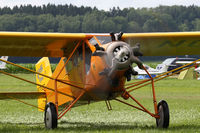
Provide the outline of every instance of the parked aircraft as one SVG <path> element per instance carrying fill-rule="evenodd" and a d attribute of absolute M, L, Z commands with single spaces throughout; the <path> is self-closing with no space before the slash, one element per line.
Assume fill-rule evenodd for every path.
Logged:
<path fill-rule="evenodd" d="M 180 58 L 176 57 L 178 58 L 169 58 L 165 59 L 162 63 L 157 65 L 156 68 L 153 68 L 145 64 L 143 64 L 146 69 L 148 70 L 149 74 L 151 74 L 154 78 L 157 75 L 167 72 L 180 67 L 184 65 L 185 64 L 191 63 L 196 60 L 198 59 L 194 58 Z M 139 78 L 150 78 L 144 69 L 141 69 L 137 66 L 136 65 L 133 69 L 138 73 L 138 76 L 135 77 Z M 200 62 L 196 62 L 197 66 Z M 147 75 L 142 77 L 140 75 Z M 182 70 L 184 68 L 183 66 Z"/>
<path fill-rule="evenodd" d="M 148 70 L 149 74 L 154 75 L 163 74 L 161 73 L 167 72 L 167 67 L 168 69 L 167 65 L 163 64 L 159 64 L 156 68 L 156 69 L 149 66 L 145 64 L 144 63 L 144 67 Z M 137 73 L 138 71 L 138 75 L 148 75 L 144 69 L 141 69 L 137 66 L 133 68 Z"/>

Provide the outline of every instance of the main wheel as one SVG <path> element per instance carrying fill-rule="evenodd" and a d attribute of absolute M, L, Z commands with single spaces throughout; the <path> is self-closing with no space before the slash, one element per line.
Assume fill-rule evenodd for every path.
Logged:
<path fill-rule="evenodd" d="M 158 128 L 168 128 L 169 124 L 169 120 L 170 118 L 168 105 L 166 101 L 163 100 L 159 102 L 157 106 L 158 111 L 158 115 L 161 117 L 156 119 L 156 123 Z"/>
<path fill-rule="evenodd" d="M 58 121 L 56 108 L 54 104 L 50 102 L 46 104 L 45 109 L 44 119 L 45 127 L 48 129 L 52 129 L 57 128 L 57 121 Z"/>

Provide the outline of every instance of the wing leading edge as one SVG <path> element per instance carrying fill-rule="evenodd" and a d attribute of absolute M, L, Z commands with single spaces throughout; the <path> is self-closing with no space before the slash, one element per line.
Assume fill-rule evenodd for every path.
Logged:
<path fill-rule="evenodd" d="M 141 44 L 140 45 L 141 51 L 144 55 L 145 56 L 163 56 L 182 55 L 196 55 L 200 54 L 200 32 L 170 32 L 168 33 L 128 33 L 123 35 L 123 39 L 132 46 L 133 46 L 137 43 Z"/>
<path fill-rule="evenodd" d="M 62 56 L 68 57 L 68 56 L 79 41 L 91 38 L 91 37 L 97 35 L 95 34 L 73 33 L 43 33 L 21 32 L 0 32 L 0 56 L 21 56 L 44 57 L 64 57 Z M 141 50 L 145 56 L 158 56 L 181 55 L 196 55 L 200 54 L 200 32 L 170 32 L 166 33 L 127 33 L 123 34 L 123 40 L 133 46 L 137 43 L 140 43 Z"/>
<path fill-rule="evenodd" d="M 22 32 L 0 32 L 0 55 L 5 56 L 3 55 L 12 56 L 19 56 L 46 57 L 59 57 L 68 56 L 79 41 L 89 38 L 90 38 L 90 35 L 88 35 L 80 33 L 42 33 Z"/>

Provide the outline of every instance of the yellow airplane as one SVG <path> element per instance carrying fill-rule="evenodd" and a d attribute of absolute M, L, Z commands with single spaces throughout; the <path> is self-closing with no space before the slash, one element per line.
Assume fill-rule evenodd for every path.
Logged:
<path fill-rule="evenodd" d="M 11 98 L 20 101 L 19 99 L 29 97 L 38 97 L 38 109 L 45 112 L 45 127 L 49 129 L 57 128 L 58 120 L 63 117 L 63 115 L 73 107 L 105 100 L 108 108 L 111 109 L 110 100 L 115 100 L 147 113 L 156 119 L 156 123 L 157 127 L 166 128 L 169 126 L 169 110 L 167 102 L 163 100 L 157 103 L 154 86 L 154 81 L 157 81 L 159 77 L 162 78 L 162 76 L 145 80 L 145 82 L 141 81 L 129 84 L 125 84 L 126 80 L 130 82 L 131 75 L 135 75 L 138 73 L 132 69 L 132 64 L 136 63 L 138 67 L 144 69 L 148 73 L 142 63 L 138 58 L 138 56 L 155 56 L 178 55 L 198 55 L 200 46 L 200 32 L 150 33 L 116 33 L 104 34 L 68 33 L 42 33 L 20 32 L 0 32 L 0 56 L 16 56 L 39 57 L 43 57 L 36 65 L 36 71 L 30 70 L 8 61 L 3 61 L 5 62 L 28 70 L 36 74 L 36 83 L 27 80 L 5 72 L 0 70 L 1 73 L 20 79 L 33 84 L 37 85 L 38 92 L 20 92 L 0 93 L 0 98 L 2 99 Z M 139 88 L 131 89 L 148 81 L 149 81 L 152 86 L 154 112 L 150 112 L 138 101 L 129 92 Z M 52 73 L 48 57 L 59 57 L 61 58 L 54 72 Z M 137 107 L 124 101 L 130 98 L 138 105 Z M 121 100 L 117 97 L 122 97 L 125 99 Z"/>

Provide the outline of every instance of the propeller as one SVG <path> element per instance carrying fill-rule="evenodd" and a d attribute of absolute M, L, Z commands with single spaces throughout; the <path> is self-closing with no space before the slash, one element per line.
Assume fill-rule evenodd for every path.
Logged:
<path fill-rule="evenodd" d="M 121 41 L 123 33 L 124 32 L 114 33 L 112 32 L 110 33 L 112 41 Z"/>

